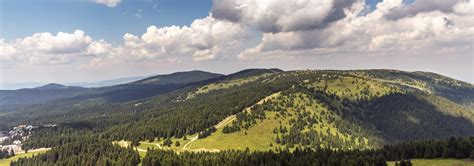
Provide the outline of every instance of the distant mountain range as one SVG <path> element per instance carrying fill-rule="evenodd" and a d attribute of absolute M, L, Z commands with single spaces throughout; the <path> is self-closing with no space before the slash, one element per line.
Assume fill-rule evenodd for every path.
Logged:
<path fill-rule="evenodd" d="M 166 145 L 168 149 L 180 151 L 215 151 L 232 149 L 273 150 L 300 147 L 321 147 L 341 149 L 361 149 L 379 147 L 386 144 L 400 141 L 445 138 L 453 136 L 474 136 L 474 85 L 430 72 L 409 72 L 394 70 L 308 70 L 286 71 L 278 69 L 249 69 L 226 75 L 201 71 L 187 71 L 149 77 L 123 84 L 94 88 L 88 88 L 51 84 L 31 89 L 9 90 L 0 91 L 0 129 L 20 124 L 57 124 L 62 130 L 49 131 L 31 139 L 35 146 L 44 147 L 44 140 L 55 140 L 60 143 L 66 139 L 76 138 L 84 132 L 112 140 L 127 140 L 137 142 L 151 141 L 150 145 L 160 144 L 157 148 Z M 170 142 L 180 142 L 180 144 L 170 144 Z M 53 146 L 48 142 L 47 146 Z"/>
<path fill-rule="evenodd" d="M 70 98 L 72 100 L 82 100 L 95 98 L 99 98 L 110 101 L 118 101 L 122 102 L 130 100 L 134 100 L 167 92 L 183 86 L 187 84 L 221 76 L 221 74 L 212 73 L 200 71 L 190 71 L 188 72 L 181 72 L 164 75 L 159 75 L 123 84 L 102 87 L 88 88 L 77 86 L 68 86 L 52 83 L 33 88 L 27 88 L 15 90 L 0 90 L 0 106 L 5 107 L 25 106 L 29 105 L 42 103 L 54 100 Z M 116 79 L 122 81 L 132 79 Z M 105 81 L 110 83 L 114 81 Z M 115 83 L 119 83 L 116 80 Z"/>
<path fill-rule="evenodd" d="M 101 87 L 117 85 L 122 84 L 128 83 L 143 79 L 148 77 L 150 76 L 139 76 L 135 77 L 128 77 L 113 79 L 101 81 L 95 82 L 83 82 L 71 83 L 67 83 L 64 85 L 73 86 L 77 86 L 89 88 L 94 87 Z"/>
<path fill-rule="evenodd" d="M 149 77 L 150 76 L 138 76 L 134 77 L 127 77 L 114 79 L 106 80 L 95 82 L 80 82 L 64 83 L 64 85 L 69 86 L 76 86 L 89 88 L 96 87 L 101 87 L 110 86 L 128 83 L 139 80 Z M 47 83 L 33 82 L 17 83 L 5 82 L 0 82 L 0 90 L 14 90 L 28 88 L 33 88 L 49 84 Z"/>

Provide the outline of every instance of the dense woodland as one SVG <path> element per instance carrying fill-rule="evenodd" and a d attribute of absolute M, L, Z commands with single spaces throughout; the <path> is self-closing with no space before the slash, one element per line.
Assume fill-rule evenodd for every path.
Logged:
<path fill-rule="evenodd" d="M 239 151 L 223 151 L 218 153 L 206 152 L 197 153 L 191 152 L 185 152 L 178 154 L 172 151 L 150 150 L 142 161 L 142 165 L 147 166 L 170 165 L 230 165 L 232 166 L 247 165 L 298 165 L 334 166 L 339 165 L 354 166 L 359 165 L 382 166 L 387 165 L 383 155 L 367 151 L 336 151 L 324 149 L 311 150 L 311 149 L 297 149 L 291 152 L 287 151 L 273 152 L 261 152 Z"/>
<path fill-rule="evenodd" d="M 452 158 L 461 159 L 470 158 L 474 160 L 474 137 L 453 137 L 443 140 L 429 140 L 409 142 L 404 142 L 396 144 L 384 146 L 381 150 L 388 161 L 389 160 L 397 160 L 402 159 L 421 158 L 429 159 L 438 158 Z"/>
<path fill-rule="evenodd" d="M 146 166 L 167 165 L 329 165 L 366 165 L 381 166 L 386 165 L 386 161 L 397 161 L 398 165 L 411 165 L 409 159 L 420 158 L 432 159 L 435 158 L 450 158 L 465 159 L 470 158 L 474 160 L 474 137 L 453 137 L 443 140 L 431 140 L 408 142 L 403 142 L 391 145 L 387 145 L 380 149 L 356 150 L 335 150 L 318 148 L 314 149 L 306 148 L 301 149 L 296 147 L 294 150 L 285 149 L 281 149 L 274 151 L 246 151 L 231 150 L 216 152 L 182 152 L 178 153 L 167 150 L 148 149 L 145 157 L 140 161 L 137 151 L 130 147 L 126 148 L 114 145 L 109 141 L 85 136 L 79 140 L 73 141 L 31 158 L 24 158 L 12 163 L 12 165 L 73 165 L 77 164 L 82 165 L 136 165 L 141 162 L 141 164 Z"/>
<path fill-rule="evenodd" d="M 12 162 L 11 165 L 27 165 L 25 166 L 34 165 L 106 165 L 137 165 L 140 161 L 140 159 L 137 151 L 130 148 L 124 148 L 117 145 L 113 145 L 110 141 L 94 138 L 86 137 L 81 137 L 81 139 L 76 141 L 69 142 L 55 148 L 43 154 L 40 154 L 34 157 L 30 158 L 22 158 L 15 162 Z"/>
<path fill-rule="evenodd" d="M 203 139 L 214 131 L 211 127 L 229 115 L 237 114 L 237 121 L 224 128 L 224 133 L 230 133 L 250 128 L 258 121 L 266 118 L 265 111 L 277 112 L 280 118 L 291 117 L 289 124 L 275 128 L 276 139 L 274 143 L 290 147 L 299 146 L 316 148 L 322 146 L 336 148 L 364 148 L 402 140 L 414 140 L 474 135 L 473 113 L 467 114 L 465 108 L 440 97 L 435 97 L 415 91 L 399 90 L 392 86 L 383 94 L 369 92 L 364 82 L 370 82 L 370 79 L 354 76 L 353 74 L 334 71 L 315 71 L 313 72 L 296 72 L 274 73 L 259 77 L 254 81 L 239 85 L 200 94 L 192 98 L 187 98 L 196 88 L 207 83 L 198 84 L 145 100 L 135 102 L 119 104 L 107 104 L 81 103 L 81 107 L 73 108 L 64 115 L 36 118 L 42 120 L 50 118 L 60 123 L 58 129 L 47 129 L 39 131 L 25 144 L 25 148 L 51 147 L 61 145 L 79 135 L 85 135 L 97 134 L 104 138 L 115 140 L 125 139 L 135 142 L 143 140 L 153 140 L 157 138 L 179 138 L 196 133 Z M 360 92 L 351 92 L 357 90 L 342 89 L 338 91 L 327 85 L 314 87 L 308 84 L 322 80 L 326 82 L 335 81 L 343 81 L 343 78 L 354 78 L 353 84 L 360 86 Z M 261 99 L 276 92 L 282 92 L 283 97 L 252 107 L 251 112 L 242 112 L 243 109 L 252 106 Z M 237 79 L 245 79 L 252 76 L 259 76 L 263 73 L 242 72 L 229 76 L 218 81 L 231 81 Z M 310 127 L 318 125 L 331 126 L 341 131 L 338 135 L 324 134 L 328 131 L 312 131 Z M 304 102 L 294 105 L 295 100 L 302 100 L 305 95 Z M 364 138 L 369 139 L 368 143 L 359 141 Z M 350 135 L 353 139 L 348 140 L 342 139 Z M 288 110 L 293 110 L 290 117 Z M 73 104 L 65 102 L 64 106 Z M 454 114 L 448 116 L 446 112 Z M 56 112 L 54 108 L 50 112 Z M 316 112 L 310 110 L 321 110 Z"/>
<path fill-rule="evenodd" d="M 23 122 L 39 125 L 53 123 L 59 126 L 52 128 L 39 128 L 23 146 L 24 150 L 46 147 L 55 147 L 52 151 L 45 154 L 41 159 L 34 157 L 34 162 L 49 163 L 66 163 L 81 162 L 110 163 L 114 157 L 126 154 L 126 163 L 135 162 L 135 151 L 130 149 L 123 152 L 113 145 L 96 145 L 91 141 L 84 143 L 80 140 L 97 140 L 102 143 L 128 139 L 135 147 L 142 141 L 166 140 L 162 144 L 169 147 L 180 142 L 170 141 L 197 134 L 199 139 L 205 139 L 217 131 L 213 126 L 229 116 L 235 115 L 237 119 L 222 129 L 223 134 L 247 131 L 258 123 L 271 119 L 279 122 L 278 126 L 272 129 L 275 138 L 269 143 L 275 151 L 258 153 L 242 151 L 225 151 L 221 153 L 204 153 L 179 155 L 166 151 L 154 150 L 143 162 L 153 163 L 160 162 L 184 162 L 182 156 L 195 163 L 203 162 L 202 158 L 209 158 L 207 162 L 219 163 L 223 156 L 230 155 L 238 156 L 233 163 L 243 162 L 253 164 L 256 158 L 271 162 L 281 162 L 279 157 L 287 155 L 299 160 L 306 155 L 318 153 L 330 153 L 337 162 L 353 163 L 366 162 L 371 166 L 382 157 L 392 160 L 399 160 L 413 158 L 468 158 L 472 152 L 472 138 L 456 138 L 452 141 L 444 141 L 433 143 L 412 143 L 414 147 L 401 144 L 389 145 L 394 142 L 433 139 L 444 139 L 453 136 L 461 137 L 474 135 L 474 113 L 468 105 L 461 105 L 471 99 L 471 94 L 457 93 L 462 90 L 471 92 L 474 87 L 454 80 L 439 81 L 439 76 L 419 73 L 406 74 L 393 71 L 297 71 L 285 72 L 274 70 L 251 70 L 189 84 L 174 90 L 166 90 L 154 96 L 137 100 L 123 98 L 111 100 L 114 94 L 103 94 L 96 98 L 87 98 L 83 100 L 79 97 L 48 102 L 44 104 L 24 107 L 21 114 L 7 111 L 6 116 L 0 116 L 0 127 L 8 127 Z M 80 152 L 68 153 L 62 157 L 73 158 L 69 161 L 51 154 L 61 150 L 65 153 L 70 148 L 76 148 L 77 144 L 84 144 Z M 94 152 L 96 157 L 89 159 L 90 148 L 100 146 L 110 152 L 111 156 L 101 156 L 105 151 Z M 337 157 L 353 149 L 359 149 L 363 151 L 351 151 L 351 158 L 346 159 Z M 281 95 L 259 104 L 257 102 L 275 93 Z M 293 156 L 288 152 L 296 149 L 305 155 Z M 126 96 L 130 91 L 120 89 L 120 96 Z M 22 159 L 17 164 L 33 162 L 29 159 Z M 382 151 L 368 150 L 381 147 L 386 144 Z M 327 148 L 337 149 L 341 151 L 331 151 Z M 387 82 L 375 80 L 384 78 Z M 396 81 L 405 81 L 398 85 Z M 318 163 L 331 162 L 322 160 Z M 458 96 L 463 96 L 468 99 L 462 99 Z"/>

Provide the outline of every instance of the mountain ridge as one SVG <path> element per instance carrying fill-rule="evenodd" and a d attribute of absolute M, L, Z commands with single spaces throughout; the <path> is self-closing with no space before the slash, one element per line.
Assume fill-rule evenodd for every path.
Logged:
<path fill-rule="evenodd" d="M 14 121 L 0 115 L 1 126 L 26 121 L 41 124 L 56 123 L 61 127 L 76 130 L 92 130 L 103 137 L 114 140 L 127 140 L 137 142 L 148 140 L 155 144 L 175 150 L 226 150 L 233 149 L 274 150 L 278 148 L 319 147 L 353 149 L 378 147 L 391 142 L 472 135 L 474 131 L 474 111 L 466 104 L 472 100 L 472 86 L 456 82 L 449 78 L 430 74 L 388 70 L 309 70 L 283 71 L 276 69 L 252 69 L 225 75 L 215 75 L 215 77 L 185 84 L 151 95 L 138 93 L 139 97 L 127 96 L 131 98 L 113 100 L 106 98 L 121 96 L 120 85 L 114 93 L 102 93 L 98 96 L 87 97 L 79 100 L 63 100 L 26 108 L 20 112 L 9 114 L 18 116 Z M 144 87 L 157 85 L 152 78 L 121 86 Z M 46 136 L 38 136 L 31 140 L 31 146 L 40 146 L 39 140 L 48 138 L 61 140 L 65 137 L 52 135 Z M 168 145 L 169 141 L 180 142 L 181 146 Z M 232 144 L 230 140 L 240 140 L 241 144 Z M 132 88 L 128 94 L 139 92 Z M 266 101 L 261 100 L 279 93 Z M 217 124 L 222 124 L 217 128 L 212 128 Z M 151 89 L 141 89 L 147 92 Z M 227 119 L 226 124 L 221 122 Z"/>

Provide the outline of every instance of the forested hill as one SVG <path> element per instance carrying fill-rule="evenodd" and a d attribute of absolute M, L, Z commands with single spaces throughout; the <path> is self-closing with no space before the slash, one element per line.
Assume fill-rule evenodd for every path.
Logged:
<path fill-rule="evenodd" d="M 157 95 L 177 89 L 188 84 L 202 81 L 222 76 L 221 74 L 212 73 L 201 71 L 189 71 L 185 72 L 180 72 L 163 75 L 159 75 L 133 82 L 112 86 L 93 88 L 84 88 L 76 86 L 66 86 L 53 83 L 38 87 L 29 89 L 9 90 L 0 90 L 0 109 L 13 108 L 13 110 L 23 107 L 38 104 L 42 104 L 56 100 L 63 99 L 70 99 L 78 101 L 91 100 L 93 99 L 97 101 L 102 100 L 113 102 L 123 102 L 140 99 Z M 55 102 L 60 103 L 61 101 Z"/>
<path fill-rule="evenodd" d="M 108 96 L 84 100 L 60 100 L 61 102 L 50 102 L 37 106 L 27 107 L 20 111 L 4 113 L 0 117 L 0 123 L 5 126 L 25 123 L 42 124 L 54 123 L 59 125 L 58 130 L 45 129 L 32 136 L 25 146 L 29 148 L 57 146 L 68 140 L 74 140 L 79 135 L 96 135 L 109 140 L 128 140 L 137 144 L 141 141 L 149 141 L 177 151 L 200 150 L 213 151 L 235 149 L 272 150 L 297 147 L 314 148 L 318 147 L 344 149 L 374 148 L 393 142 L 474 135 L 474 112 L 472 106 L 474 85 L 431 73 L 388 70 L 356 70 L 352 71 L 318 70 L 284 71 L 276 69 L 251 69 L 224 76 L 218 75 L 214 78 L 182 85 L 173 90 L 157 93 L 150 97 L 135 98 L 119 93 L 112 93 Z M 152 78 L 139 81 L 131 84 L 146 84 L 162 78 Z M 132 90 L 128 94 L 142 95 Z M 115 97 L 119 99 L 108 102 Z"/>

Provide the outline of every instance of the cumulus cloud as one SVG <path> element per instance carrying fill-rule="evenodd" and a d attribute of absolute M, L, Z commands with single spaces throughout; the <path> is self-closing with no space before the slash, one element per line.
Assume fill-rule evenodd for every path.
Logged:
<path fill-rule="evenodd" d="M 159 61 L 168 60 L 177 61 L 188 58 L 195 61 L 199 61 L 215 59 L 219 55 L 223 55 L 236 48 L 240 47 L 242 41 L 248 37 L 248 30 L 243 25 L 224 20 L 218 20 L 211 16 L 195 20 L 188 26 L 174 26 L 160 27 L 152 26 L 148 27 L 145 33 L 139 36 L 128 33 L 124 34 L 122 44 L 113 45 L 104 40 L 94 40 L 83 31 L 77 30 L 72 33 L 68 33 L 60 32 L 55 35 L 48 33 L 36 33 L 27 37 L 10 41 L 0 40 L 0 58 L 3 61 L 32 64 L 60 64 L 69 63 L 79 58 L 85 58 L 90 59 L 92 65 L 99 65 L 109 63 L 128 61 L 147 61 L 145 60 Z"/>
<path fill-rule="evenodd" d="M 409 5 L 401 3 L 397 3 L 399 4 L 396 8 L 391 8 L 390 12 L 385 15 L 386 18 L 391 19 L 398 19 L 410 16 L 414 16 L 419 13 L 426 12 L 438 11 L 446 13 L 449 13 L 453 11 L 453 6 L 463 1 L 464 0 L 417 0 L 413 2 L 415 3 Z"/>
<path fill-rule="evenodd" d="M 454 6 L 453 5 L 453 9 L 456 13 L 461 14 L 472 14 L 470 15 L 474 14 L 474 0 L 465 0 L 460 3 L 459 3 Z"/>
<path fill-rule="evenodd" d="M 66 63 L 73 59 L 74 57 L 79 56 L 87 55 L 87 51 L 93 42 L 92 38 L 84 33 L 82 30 L 77 30 L 72 33 L 68 33 L 60 32 L 55 35 L 46 32 L 44 33 L 36 33 L 30 36 L 23 38 L 14 40 L 6 43 L 3 38 L 0 41 L 0 59 L 3 60 L 26 62 L 32 64 L 53 64 Z"/>
<path fill-rule="evenodd" d="M 248 26 L 254 26 L 264 32 L 270 32 L 274 33 L 279 32 L 286 31 L 309 30 L 323 27 L 334 21 L 344 18 L 344 8 L 350 7 L 357 0 L 331 0 L 319 1 L 309 0 L 287 1 L 274 1 L 234 0 L 213 0 L 213 5 L 211 12 L 215 18 L 228 20 L 230 21 L 243 23 Z"/>
<path fill-rule="evenodd" d="M 386 0 L 376 5 L 376 10 L 365 15 L 359 14 L 365 9 L 362 0 L 343 10 L 345 17 L 336 21 L 325 27 L 308 30 L 294 30 L 270 33 L 263 31 L 263 36 L 260 43 L 253 48 L 247 49 L 240 54 L 239 58 L 244 59 L 248 59 L 260 54 L 277 50 L 295 51 L 308 50 L 313 54 L 319 51 L 324 53 L 335 52 L 350 54 L 349 52 L 354 53 L 366 54 L 376 52 L 393 52 L 411 50 L 425 51 L 430 50 L 438 50 L 442 48 L 452 50 L 460 50 L 466 52 L 470 49 L 473 43 L 474 29 L 473 15 L 469 13 L 472 1 L 429 1 L 419 0 L 408 6 L 400 0 Z M 393 12 L 401 9 L 411 11 L 411 14 L 400 15 L 395 18 Z M 427 5 L 422 7 L 421 3 L 426 3 Z"/>
<path fill-rule="evenodd" d="M 94 0 L 94 2 L 99 4 L 103 4 L 109 7 L 114 7 L 118 5 L 120 2 L 121 4 L 121 0 Z"/>
<path fill-rule="evenodd" d="M 194 60 L 198 61 L 214 59 L 216 56 L 240 45 L 240 41 L 246 38 L 246 29 L 242 25 L 223 20 L 218 20 L 210 16 L 201 19 L 197 19 L 189 26 L 177 26 L 161 27 L 152 26 L 148 27 L 145 33 L 140 36 L 136 36 L 128 33 L 123 36 L 124 43 L 113 50 L 108 57 L 99 57 L 94 60 L 94 64 L 99 64 L 103 61 L 109 61 L 114 58 L 123 59 L 146 60 L 172 59 L 178 57 L 190 57 Z"/>
<path fill-rule="evenodd" d="M 210 16 L 197 19 L 187 26 L 167 26 L 163 27 L 149 26 L 144 34 L 135 34 L 127 33 L 123 35 L 123 41 L 112 44 L 102 40 L 94 40 L 79 29 L 72 33 L 36 33 L 31 36 L 11 41 L 0 40 L 0 58 L 2 62 L 11 61 L 22 61 L 28 63 L 53 64 L 68 63 L 78 57 L 86 57 L 92 65 L 98 65 L 118 62 L 141 61 L 155 61 L 178 62 L 184 59 L 195 61 L 202 61 L 223 58 L 231 58 L 250 59 L 275 54 L 279 56 L 292 55 L 316 55 L 337 53 L 342 54 L 375 54 L 387 52 L 406 52 L 412 50 L 421 54 L 433 52 L 450 54 L 465 53 L 472 50 L 474 31 L 474 2 L 470 0 L 417 0 L 411 4 L 406 4 L 401 0 L 385 0 L 377 4 L 375 10 L 367 13 L 364 0 L 330 0 L 322 1 L 308 0 L 288 1 L 214 0 Z"/>

